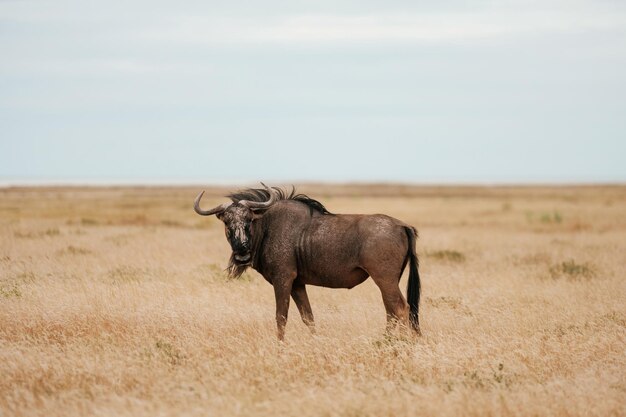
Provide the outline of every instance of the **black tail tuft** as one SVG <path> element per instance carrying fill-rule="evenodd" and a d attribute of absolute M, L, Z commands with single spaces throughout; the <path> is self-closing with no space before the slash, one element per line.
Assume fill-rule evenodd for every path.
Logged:
<path fill-rule="evenodd" d="M 417 234 L 416 230 L 411 227 L 406 227 L 405 230 L 408 237 L 409 247 L 407 256 L 410 264 L 409 277 L 407 287 L 407 300 L 410 309 L 409 314 L 409 319 L 412 326 L 418 334 L 421 334 L 419 323 L 419 307 L 421 287 L 419 272 L 419 261 L 416 254 L 415 245 Z"/>

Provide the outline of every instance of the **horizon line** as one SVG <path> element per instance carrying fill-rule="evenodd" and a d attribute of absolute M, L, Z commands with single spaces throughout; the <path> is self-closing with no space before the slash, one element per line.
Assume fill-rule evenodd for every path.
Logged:
<path fill-rule="evenodd" d="M 201 179 L 197 178 L 175 179 L 141 179 L 67 178 L 49 179 L 31 178 L 9 179 L 0 177 L 0 188 L 25 187 L 31 188 L 42 187 L 92 187 L 96 188 L 105 187 L 180 187 L 201 185 L 222 187 L 231 186 L 246 186 L 262 182 L 283 185 L 288 184 L 311 185 L 325 185 L 338 186 L 342 185 L 365 186 L 369 185 L 394 186 L 434 187 L 438 186 L 495 187 L 521 187 L 530 186 L 545 187 L 562 186 L 566 187 L 587 186 L 626 186 L 626 180 L 527 180 L 523 181 L 507 180 L 454 180 L 446 179 L 417 181 L 413 180 L 402 181 L 394 180 L 327 180 L 295 179 L 291 180 L 277 179 L 263 179 L 259 180 L 239 179 L 228 180 L 224 179 Z"/>

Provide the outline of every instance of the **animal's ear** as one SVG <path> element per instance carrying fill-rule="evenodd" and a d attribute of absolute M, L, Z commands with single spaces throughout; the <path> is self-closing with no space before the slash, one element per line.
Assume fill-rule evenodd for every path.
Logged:
<path fill-rule="evenodd" d="M 221 213 L 217 213 L 216 216 L 219 220 L 223 221 L 223 212 L 219 212 Z"/>
<path fill-rule="evenodd" d="M 252 220 L 254 221 L 259 219 L 264 216 L 262 215 L 265 213 L 261 212 L 254 212 L 253 210 L 253 215 Z"/>

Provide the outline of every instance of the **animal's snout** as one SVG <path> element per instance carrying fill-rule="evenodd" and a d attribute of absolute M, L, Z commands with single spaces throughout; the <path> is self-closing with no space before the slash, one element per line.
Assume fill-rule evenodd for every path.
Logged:
<path fill-rule="evenodd" d="M 235 254 L 234 258 L 239 262 L 247 262 L 250 260 L 251 256 L 252 255 L 248 252 L 244 254 Z"/>
<path fill-rule="evenodd" d="M 242 254 L 250 252 L 250 242 L 248 238 L 244 233 L 240 233 L 237 231 L 227 236 L 233 251 L 237 254 Z"/>

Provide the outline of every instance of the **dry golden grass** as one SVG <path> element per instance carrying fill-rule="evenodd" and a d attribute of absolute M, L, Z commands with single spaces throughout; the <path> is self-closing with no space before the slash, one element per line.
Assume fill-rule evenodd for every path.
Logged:
<path fill-rule="evenodd" d="M 240 281 L 228 281 L 223 271 L 230 253 L 220 222 L 195 215 L 190 207 L 198 188 L 17 188 L 0 190 L 0 416 L 122 415 L 126 416 L 234 415 L 423 416 L 551 415 L 626 416 L 626 187 L 511 188 L 451 187 L 334 186 L 312 185 L 301 189 L 322 201 L 333 212 L 386 213 L 416 225 L 420 232 L 418 244 L 423 284 L 422 320 L 423 336 L 418 339 L 384 336 L 385 314 L 378 290 L 370 280 L 351 291 L 311 288 L 309 293 L 319 329 L 317 337 L 310 336 L 292 303 L 285 344 L 275 341 L 273 289 L 253 271 Z M 217 204 L 226 189 L 209 189 L 209 200 Z"/>

